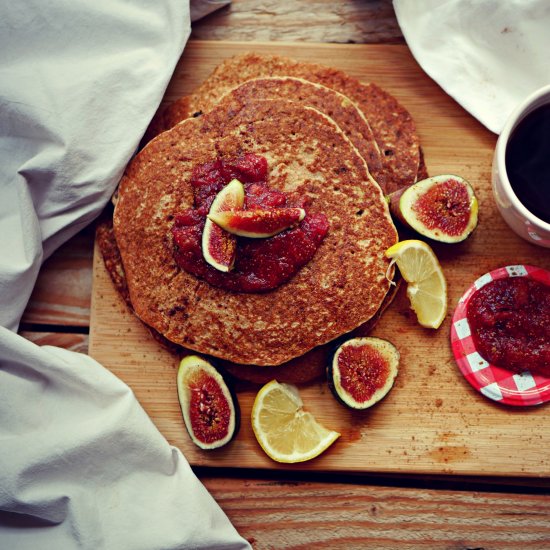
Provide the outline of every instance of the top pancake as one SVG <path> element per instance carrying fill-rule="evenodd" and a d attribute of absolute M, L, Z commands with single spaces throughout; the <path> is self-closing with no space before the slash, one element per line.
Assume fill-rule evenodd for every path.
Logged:
<path fill-rule="evenodd" d="M 384 177 L 384 169 L 381 158 L 381 154 L 369 124 L 361 110 L 345 96 L 325 86 L 294 77 L 263 77 L 249 80 L 240 85 L 221 98 L 220 102 L 229 94 L 243 104 L 253 100 L 262 100 L 284 99 L 307 106 L 313 107 L 330 117 L 339 127 L 349 139 L 366 162 L 370 173 L 376 181 Z"/>
<path fill-rule="evenodd" d="M 245 106 L 231 95 L 206 115 L 184 121 L 151 142 L 130 164 L 122 181 L 114 217 L 114 227 L 126 274 L 131 301 L 138 317 L 170 340 L 193 350 L 242 364 L 275 365 L 283 363 L 364 323 L 377 312 L 389 288 L 386 272 L 389 266 L 383 252 L 398 239 L 380 188 L 370 176 L 363 159 L 335 123 L 317 110 L 281 100 L 248 102 Z M 268 185 L 284 191 L 291 199 L 306 196 L 311 201 L 310 210 L 326 213 L 330 223 L 329 232 L 312 260 L 287 283 L 266 294 L 237 294 L 215 288 L 180 269 L 174 261 L 171 233 L 173 214 L 190 207 L 193 201 L 190 179 L 193 167 L 217 158 L 232 158 L 247 152 L 266 156 L 269 166 Z"/>
<path fill-rule="evenodd" d="M 375 84 L 363 84 L 342 71 L 317 64 L 300 62 L 279 56 L 268 56 L 251 53 L 230 58 L 218 66 L 209 78 L 190 95 L 175 102 L 155 118 L 148 134 L 153 135 L 173 126 L 185 118 L 208 112 L 224 94 L 250 79 L 269 76 L 286 76 L 304 79 L 334 90 L 348 97 L 364 114 L 369 124 L 382 156 L 384 172 L 377 172 L 376 167 L 371 167 L 371 171 L 376 174 L 375 178 L 386 194 L 414 183 L 417 179 L 421 154 L 419 140 L 414 122 L 407 110 L 402 107 L 395 98 Z"/>

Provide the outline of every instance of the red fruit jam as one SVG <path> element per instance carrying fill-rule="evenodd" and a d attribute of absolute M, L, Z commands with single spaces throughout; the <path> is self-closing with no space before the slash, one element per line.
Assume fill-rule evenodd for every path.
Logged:
<path fill-rule="evenodd" d="M 491 364 L 517 372 L 521 372 L 527 369 L 533 373 L 550 376 L 550 287 L 538 281 L 522 277 L 511 277 L 493 281 L 478 289 L 470 300 L 467 310 L 467 316 L 474 342 L 480 355 Z"/>
<path fill-rule="evenodd" d="M 341 352 L 338 356 L 338 366 L 340 371 L 342 388 L 348 392 L 357 402 L 365 403 L 371 399 L 377 390 L 379 390 L 386 384 L 390 370 L 387 361 L 379 351 L 368 345 L 362 346 L 353 346 L 349 345 L 342 348 Z"/>
<path fill-rule="evenodd" d="M 253 154 L 245 154 L 235 159 L 227 160 L 219 159 L 196 167 L 192 175 L 191 183 L 194 194 L 194 207 L 176 215 L 172 231 L 175 247 L 175 259 L 178 265 L 187 272 L 206 281 L 213 286 L 234 292 L 257 293 L 275 289 L 290 279 L 311 260 L 327 233 L 329 224 L 325 214 L 307 212 L 305 199 L 290 202 L 283 192 L 269 188 L 267 184 L 268 168 L 266 158 Z M 202 251 L 202 235 L 207 214 L 216 194 L 233 179 L 241 180 L 245 189 L 245 210 L 297 207 L 306 209 L 306 216 L 299 225 L 269 238 L 237 238 L 237 250 L 234 268 L 229 272 L 222 272 L 209 265 L 204 259 Z"/>

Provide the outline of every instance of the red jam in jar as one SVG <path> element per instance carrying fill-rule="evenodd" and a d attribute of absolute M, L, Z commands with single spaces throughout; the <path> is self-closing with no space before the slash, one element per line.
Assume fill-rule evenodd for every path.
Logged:
<path fill-rule="evenodd" d="M 534 374 L 550 376 L 550 287 L 544 283 L 524 277 L 511 277 L 492 281 L 475 292 L 467 306 L 467 316 L 474 343 L 480 355 L 491 364 L 516 372 L 527 370 Z"/>

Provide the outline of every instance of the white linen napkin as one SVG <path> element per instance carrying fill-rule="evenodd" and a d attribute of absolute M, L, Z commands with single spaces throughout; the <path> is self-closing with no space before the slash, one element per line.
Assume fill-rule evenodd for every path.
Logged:
<path fill-rule="evenodd" d="M 191 470 L 180 451 L 170 446 L 151 422 L 128 387 L 90 357 L 49 346 L 39 347 L 15 334 L 43 258 L 96 217 L 108 200 L 159 103 L 190 32 L 189 5 L 185 0 L 95 0 L 91 2 L 21 0 L 3 3 L 0 36 L 0 549 L 72 548 L 101 549 L 249 548 Z"/>
<path fill-rule="evenodd" d="M 550 82 L 550 1 L 541 0 L 393 0 L 396 15 L 403 34 L 412 53 L 422 68 L 452 97 L 491 131 L 498 134 L 514 108 L 532 92 Z"/>

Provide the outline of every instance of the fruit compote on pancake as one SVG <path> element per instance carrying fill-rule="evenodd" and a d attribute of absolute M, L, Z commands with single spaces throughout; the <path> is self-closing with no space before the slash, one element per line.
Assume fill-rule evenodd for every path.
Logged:
<path fill-rule="evenodd" d="M 217 287 L 234 292 L 257 293 L 275 289 L 290 279 L 311 260 L 327 233 L 329 224 L 325 214 L 307 212 L 306 197 L 291 202 L 285 193 L 271 188 L 267 185 L 268 167 L 266 158 L 253 154 L 245 154 L 235 159 L 227 160 L 219 159 L 196 167 L 192 175 L 191 183 L 194 195 L 194 207 L 176 215 L 172 230 L 175 246 L 174 256 L 178 265 L 183 269 Z M 297 225 L 269 238 L 250 238 L 238 237 L 236 257 L 233 269 L 228 272 L 218 271 L 204 260 L 201 243 L 206 217 L 217 194 L 234 178 L 244 183 L 245 195 L 244 210 L 260 210 L 295 207 L 306 209 L 306 217 Z"/>

